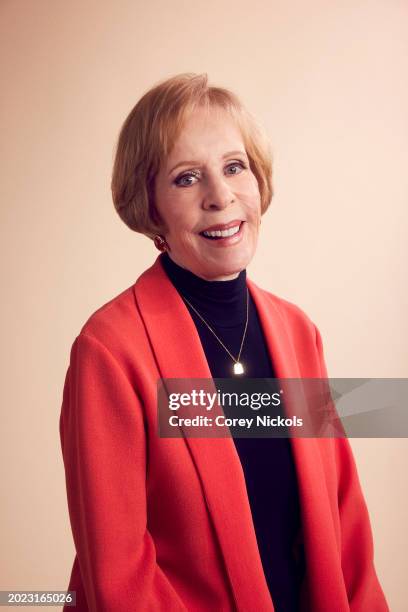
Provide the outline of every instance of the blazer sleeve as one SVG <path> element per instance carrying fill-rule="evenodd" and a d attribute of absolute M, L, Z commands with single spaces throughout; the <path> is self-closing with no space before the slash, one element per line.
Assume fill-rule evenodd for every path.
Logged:
<path fill-rule="evenodd" d="M 338 494 L 338 504 L 341 532 L 341 563 L 351 612 L 390 612 L 377 576 L 374 564 L 374 550 L 372 533 L 368 511 L 359 479 L 356 465 L 348 438 L 344 437 L 331 439 L 334 445 L 337 470 Z M 328 378 L 324 357 L 321 335 L 316 327 L 316 342 L 319 358 L 322 378 Z"/>
<path fill-rule="evenodd" d="M 147 610 L 186 611 L 186 607 L 157 563 L 155 544 L 147 528 L 146 480 L 146 440 L 141 402 L 132 385 L 117 361 L 106 347 L 94 337 L 81 332 L 72 345 L 69 365 L 65 380 L 60 421 L 60 437 L 64 464 L 69 515 L 88 610 L 94 612 L 117 612 L 121 610 Z"/>

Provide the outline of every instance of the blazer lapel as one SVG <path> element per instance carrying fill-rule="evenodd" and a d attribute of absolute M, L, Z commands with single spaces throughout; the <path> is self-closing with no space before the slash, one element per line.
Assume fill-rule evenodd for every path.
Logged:
<path fill-rule="evenodd" d="M 342 574 L 340 559 L 340 545 L 330 519 L 332 515 L 319 444 L 330 444 L 331 440 L 320 440 L 316 438 L 290 437 L 297 474 L 307 572 L 306 597 L 313 610 L 328 610 L 333 608 L 333 601 L 337 602 L 338 610 L 349 610 L 344 587 L 338 579 Z M 267 294 L 248 279 L 247 283 L 256 306 L 277 379 L 302 378 L 302 364 L 298 362 L 294 345 L 289 336 L 287 324 L 274 303 Z M 319 377 L 320 373 L 316 372 L 315 378 Z"/>

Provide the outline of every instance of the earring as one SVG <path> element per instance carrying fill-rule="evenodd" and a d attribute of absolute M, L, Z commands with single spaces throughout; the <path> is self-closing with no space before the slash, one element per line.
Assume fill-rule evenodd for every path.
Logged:
<path fill-rule="evenodd" d="M 168 248 L 165 238 L 159 235 L 156 235 L 154 238 L 154 243 L 157 249 L 162 252 L 166 251 Z"/>

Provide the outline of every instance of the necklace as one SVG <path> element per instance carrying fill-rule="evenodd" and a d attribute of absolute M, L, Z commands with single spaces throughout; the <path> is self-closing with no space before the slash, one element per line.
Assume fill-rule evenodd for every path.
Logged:
<path fill-rule="evenodd" d="M 233 360 L 234 362 L 233 371 L 234 375 L 239 375 L 244 374 L 244 367 L 240 360 L 241 353 L 246 335 L 248 323 L 249 305 L 249 295 L 248 288 L 246 288 L 246 320 L 245 327 L 241 343 L 239 352 L 237 358 L 235 358 L 220 339 L 212 328 L 191 303 L 183 295 L 182 297 L 213 334 L 218 341 Z"/>

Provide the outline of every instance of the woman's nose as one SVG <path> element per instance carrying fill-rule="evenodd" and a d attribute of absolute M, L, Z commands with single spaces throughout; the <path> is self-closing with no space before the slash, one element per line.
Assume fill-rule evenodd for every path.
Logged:
<path fill-rule="evenodd" d="M 222 209 L 228 206 L 233 201 L 234 197 L 232 192 L 227 183 L 225 178 L 217 178 L 208 182 L 207 189 L 203 199 L 203 208 L 207 209 L 211 208 Z"/>

